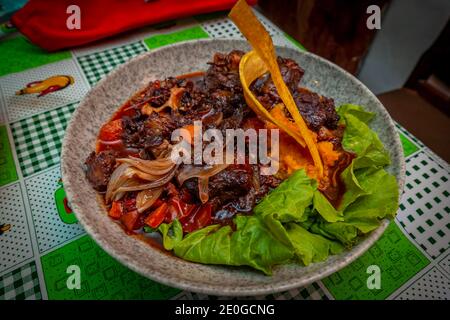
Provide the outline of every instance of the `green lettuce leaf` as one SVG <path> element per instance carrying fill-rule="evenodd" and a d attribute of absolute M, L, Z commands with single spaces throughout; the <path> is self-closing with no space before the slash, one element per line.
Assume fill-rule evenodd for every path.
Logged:
<path fill-rule="evenodd" d="M 388 153 L 374 131 L 370 129 L 367 123 L 371 118 L 373 114 L 365 111 L 360 107 L 352 105 L 346 105 L 339 108 L 338 113 L 341 117 L 341 120 L 346 126 L 343 137 L 342 144 L 345 150 L 353 152 L 357 154 L 357 158 L 353 160 L 353 168 L 355 169 L 373 166 L 384 166 L 390 164 L 390 158 Z"/>
<path fill-rule="evenodd" d="M 337 240 L 346 246 L 351 247 L 356 241 L 358 234 L 358 230 L 355 226 L 348 224 L 350 223 L 343 222 L 329 223 L 323 220 L 318 220 L 311 226 L 309 230 L 313 233 L 322 235 L 327 238 L 334 240 Z"/>
<path fill-rule="evenodd" d="M 367 124 L 374 118 L 375 114 L 371 112 L 365 111 L 361 106 L 350 104 L 344 104 L 339 107 L 337 111 L 340 116 L 342 117 L 350 114 L 357 118 L 359 120 Z"/>
<path fill-rule="evenodd" d="M 336 254 L 342 251 L 343 247 L 338 243 L 327 239 L 320 235 L 309 232 L 305 229 L 295 223 L 288 223 L 286 226 L 286 231 L 290 239 L 297 257 L 304 265 L 308 265 L 313 262 L 325 261 L 330 254 Z"/>
<path fill-rule="evenodd" d="M 367 233 L 375 229 L 379 226 L 380 220 L 384 218 L 394 218 L 398 207 L 398 201 L 399 197 L 398 190 L 398 186 L 395 177 L 389 174 L 384 169 L 370 168 L 366 168 L 364 172 L 358 175 L 362 185 L 367 194 L 358 198 L 357 200 L 348 206 L 344 212 L 345 221 L 359 229 L 362 233 Z"/>
<path fill-rule="evenodd" d="M 171 222 L 173 223 L 168 224 L 164 223 L 159 226 L 158 230 L 161 234 L 163 238 L 163 245 L 166 250 L 172 250 L 175 246 L 176 244 L 182 240 L 183 236 L 183 231 L 181 223 L 177 220 L 175 220 Z"/>
<path fill-rule="evenodd" d="M 311 205 L 314 193 L 317 187 L 317 182 L 307 176 L 304 170 L 298 170 L 292 174 L 289 178 L 282 182 L 278 187 L 267 194 L 264 198 L 253 210 L 255 215 L 265 216 L 268 215 L 275 215 L 274 218 L 283 222 L 289 222 L 294 221 L 299 222 L 307 220 L 307 215 L 305 215 L 305 209 Z"/>
<path fill-rule="evenodd" d="M 189 261 L 198 262 L 208 264 L 219 264 L 235 266 L 250 266 L 267 274 L 271 274 L 272 270 L 272 266 L 285 263 L 293 258 L 293 253 L 292 249 L 277 240 L 265 225 L 259 218 L 252 216 L 237 216 L 234 220 L 236 224 L 236 231 L 233 232 L 230 226 L 221 227 L 217 225 L 209 226 L 193 232 L 185 236 L 183 240 L 177 243 L 174 248 L 175 255 Z"/>
<path fill-rule="evenodd" d="M 313 202 L 313 206 L 314 208 L 326 221 L 331 222 L 335 222 L 342 221 L 344 220 L 343 213 L 340 211 L 336 210 L 333 206 L 328 200 L 320 191 L 316 190 L 314 193 Z"/>

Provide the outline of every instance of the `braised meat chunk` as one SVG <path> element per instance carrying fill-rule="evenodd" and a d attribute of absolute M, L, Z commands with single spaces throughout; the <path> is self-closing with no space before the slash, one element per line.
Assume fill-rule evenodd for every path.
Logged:
<path fill-rule="evenodd" d="M 241 51 L 235 50 L 227 54 L 216 53 L 213 58 L 213 62 L 210 63 L 210 67 L 207 71 L 205 77 L 205 86 L 208 91 L 213 91 L 218 89 L 222 89 L 230 91 L 242 92 L 242 88 L 240 83 L 239 74 L 239 63 L 241 58 L 245 53 Z"/>
<path fill-rule="evenodd" d="M 298 88 L 294 94 L 294 99 L 301 114 L 310 129 L 316 132 L 322 127 L 325 127 L 329 129 L 336 129 L 339 120 L 339 116 L 336 111 L 333 99 L 327 98 L 304 88 Z"/>
<path fill-rule="evenodd" d="M 85 173 L 88 180 L 94 189 L 100 192 L 104 192 L 105 191 L 111 175 L 113 171 L 115 166 L 116 160 L 115 152 L 110 150 L 106 150 L 98 153 L 92 152 L 88 157 L 85 162 Z"/>

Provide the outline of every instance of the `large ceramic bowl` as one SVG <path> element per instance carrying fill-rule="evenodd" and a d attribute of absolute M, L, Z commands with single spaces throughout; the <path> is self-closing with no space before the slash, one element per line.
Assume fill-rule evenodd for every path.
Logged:
<path fill-rule="evenodd" d="M 350 263 L 360 256 L 379 239 L 390 221 L 383 221 L 379 228 L 374 231 L 356 246 L 340 255 L 332 256 L 324 262 L 312 264 L 306 267 L 294 264 L 275 267 L 273 276 L 266 276 L 259 272 L 244 268 L 234 268 L 223 266 L 215 266 L 192 263 L 173 256 L 125 234 L 121 227 L 110 219 L 100 200 L 85 178 L 82 167 L 85 159 L 94 148 L 97 134 L 102 124 L 108 120 L 116 109 L 150 80 L 204 70 L 215 52 L 228 52 L 234 49 L 249 50 L 248 43 L 240 40 L 202 40 L 176 44 L 142 54 L 117 68 L 97 84 L 86 96 L 73 115 L 66 132 L 62 152 L 62 177 L 66 193 L 72 208 L 81 224 L 92 238 L 113 257 L 133 270 L 151 279 L 167 285 L 197 292 L 218 295 L 259 295 L 282 291 L 305 285 L 325 277 L 337 271 Z M 392 120 L 386 110 L 373 94 L 361 83 L 351 75 L 333 64 L 312 54 L 285 47 L 277 47 L 277 53 L 281 56 L 294 59 L 306 72 L 301 84 L 328 97 L 334 98 L 336 105 L 347 103 L 362 105 L 368 110 L 376 113 L 376 118 L 370 125 L 378 134 L 391 156 L 392 163 L 387 170 L 397 177 L 401 194 L 404 182 L 404 160 L 400 142 Z"/>

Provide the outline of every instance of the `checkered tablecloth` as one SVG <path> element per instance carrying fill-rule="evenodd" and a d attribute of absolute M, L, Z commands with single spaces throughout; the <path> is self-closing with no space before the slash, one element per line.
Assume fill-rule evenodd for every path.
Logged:
<path fill-rule="evenodd" d="M 180 41 L 203 38 L 244 38 L 224 13 L 216 13 L 175 21 L 141 29 L 94 45 L 51 54 L 43 52 L 17 33 L 11 32 L 0 40 L 0 227 L 9 225 L 10 229 L 0 234 L 0 299 L 214 299 L 221 298 L 177 290 L 141 277 L 114 260 L 95 244 L 64 206 L 65 193 L 60 178 L 59 157 L 61 145 L 67 123 L 78 104 L 92 86 L 114 68 L 140 53 Z M 449 166 L 403 128 L 397 126 L 407 162 L 406 186 L 398 215 L 378 242 L 354 263 L 327 278 L 306 287 L 266 296 L 248 298 L 271 299 L 450 299 L 450 235 Z M 34 95 L 15 95 L 16 91 L 32 82 L 60 74 L 73 76 L 75 83 L 67 88 L 39 98 Z M 302 50 L 304 48 L 258 13 L 277 45 L 289 46 Z M 66 268 L 74 263 L 82 268 L 81 290 L 68 290 Z M 382 271 L 382 289 L 368 290 L 367 285 L 367 267 L 376 264 Z"/>

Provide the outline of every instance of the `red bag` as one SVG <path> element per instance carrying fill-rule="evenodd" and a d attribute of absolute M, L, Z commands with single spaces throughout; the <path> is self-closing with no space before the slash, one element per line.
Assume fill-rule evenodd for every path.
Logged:
<path fill-rule="evenodd" d="M 30 0 L 23 8 L 14 14 L 11 21 L 31 42 L 49 51 L 53 51 L 85 44 L 123 32 L 155 23 L 205 13 L 229 9 L 235 4 L 236 0 L 121 0 L 60 0 L 54 1 Z M 67 23 L 74 11 L 68 10 L 69 5 L 77 5 L 80 9 L 80 29 L 68 29 Z M 248 0 L 248 4 L 255 4 L 257 0 Z"/>

